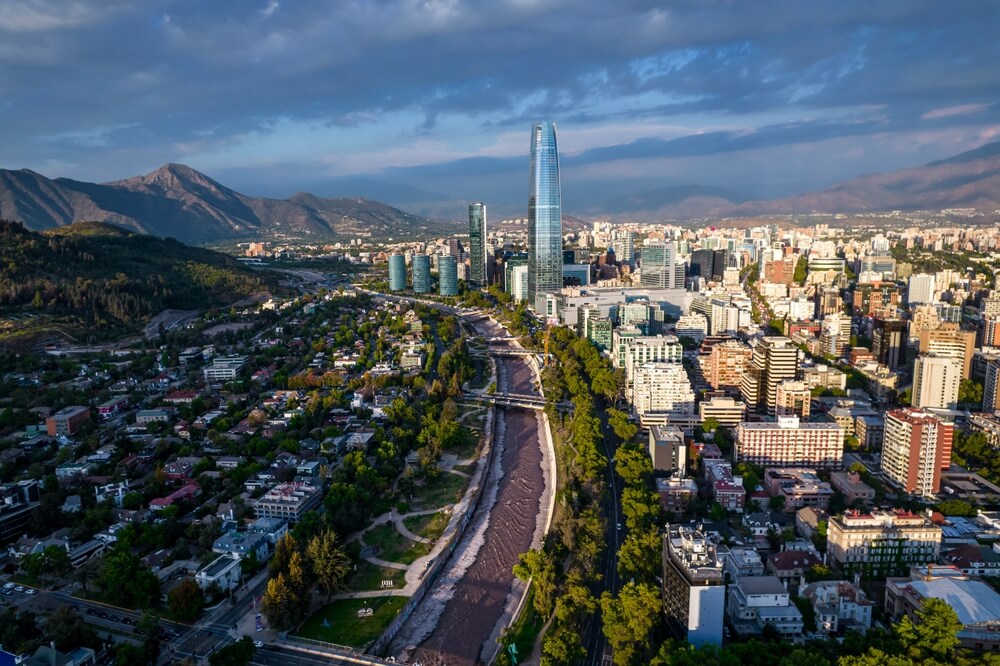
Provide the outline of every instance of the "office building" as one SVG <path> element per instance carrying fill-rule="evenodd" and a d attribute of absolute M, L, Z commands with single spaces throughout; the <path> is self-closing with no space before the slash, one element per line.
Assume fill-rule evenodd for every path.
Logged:
<path fill-rule="evenodd" d="M 62 409 L 48 417 L 46 420 L 46 429 L 47 433 L 50 437 L 61 436 L 72 436 L 81 428 L 86 424 L 90 422 L 90 411 L 89 407 L 83 406 L 71 406 Z"/>
<path fill-rule="evenodd" d="M 926 328 L 918 332 L 920 353 L 956 358 L 961 360 L 961 368 L 962 378 L 970 378 L 972 358 L 976 347 L 976 332 L 971 330 L 961 330 L 958 323 L 944 322 L 932 329 Z"/>
<path fill-rule="evenodd" d="M 447 255 L 438 258 L 439 288 L 439 294 L 442 296 L 458 296 L 458 282 L 457 267 L 458 261 L 455 256 Z"/>
<path fill-rule="evenodd" d="M 741 423 L 737 428 L 737 459 L 766 467 L 812 467 L 822 469 L 839 469 L 842 463 L 844 443 L 844 429 L 836 423 L 802 423 L 797 416 L 782 416 L 772 423 Z"/>
<path fill-rule="evenodd" d="M 533 124 L 530 151 L 529 195 L 528 210 L 528 301 L 536 310 L 544 311 L 544 307 L 539 307 L 539 295 L 559 293 L 563 285 L 561 195 L 558 154 L 555 123 L 551 121 Z"/>
<path fill-rule="evenodd" d="M 810 388 L 801 380 L 785 380 L 778 384 L 776 398 L 776 416 L 796 416 L 807 420 L 811 413 L 810 406 L 812 396 Z"/>
<path fill-rule="evenodd" d="M 739 389 L 743 377 L 749 366 L 753 351 L 749 346 L 736 340 L 727 340 L 712 346 L 706 365 L 706 378 L 714 390 Z"/>
<path fill-rule="evenodd" d="M 265 493 L 254 505 L 254 512 L 258 518 L 283 518 L 294 524 L 308 511 L 316 509 L 320 505 L 322 498 L 322 488 L 307 482 L 290 482 L 278 485 Z"/>
<path fill-rule="evenodd" d="M 820 317 L 826 317 L 833 314 L 841 314 L 844 310 L 844 305 L 838 288 L 834 287 L 826 287 L 817 291 L 818 307 Z"/>
<path fill-rule="evenodd" d="M 203 373 L 205 382 L 208 383 L 231 381 L 235 380 L 247 363 L 247 357 L 243 356 L 220 356 L 213 359 L 212 365 L 204 368 Z"/>
<path fill-rule="evenodd" d="M 607 351 L 611 348 L 614 328 L 611 319 L 604 317 L 590 317 L 587 321 L 587 327 L 585 337 L 589 340 L 601 351 Z"/>
<path fill-rule="evenodd" d="M 915 361 L 911 404 L 915 407 L 947 409 L 956 409 L 958 405 L 959 389 L 962 376 L 962 359 L 922 353 Z"/>
<path fill-rule="evenodd" d="M 529 269 L 526 264 L 512 266 L 510 270 L 508 280 L 508 288 L 507 290 L 515 301 L 528 301 L 528 275 Z"/>
<path fill-rule="evenodd" d="M 683 432 L 679 427 L 666 425 L 652 425 L 649 430 L 648 447 L 654 472 L 677 473 L 681 476 L 685 475 L 687 464 L 687 449 Z"/>
<path fill-rule="evenodd" d="M 906 346 L 907 340 L 906 323 L 897 319 L 885 319 L 875 318 L 872 325 L 872 350 L 875 361 L 893 370 L 906 363 Z"/>
<path fill-rule="evenodd" d="M 663 555 L 663 608 L 668 626 L 677 638 L 688 641 L 692 646 L 721 645 L 724 619 L 725 591 L 722 562 L 717 556 L 715 545 L 706 534 L 692 526 L 668 524 L 664 538 Z"/>
<path fill-rule="evenodd" d="M 906 492 L 930 498 L 939 492 L 941 471 L 949 469 L 953 435 L 953 426 L 920 409 L 906 408 L 886 412 L 885 419 L 881 463 L 882 472 L 896 485 Z"/>
<path fill-rule="evenodd" d="M 393 254 L 389 256 L 388 264 L 389 268 L 389 289 L 392 291 L 401 291 L 405 290 L 407 286 L 406 273 L 406 261 L 404 255 L 400 254 Z"/>
<path fill-rule="evenodd" d="M 469 205 L 469 273 L 467 282 L 471 288 L 482 288 L 488 286 L 487 265 L 487 229 L 486 206 L 481 201 Z"/>
<path fill-rule="evenodd" d="M 429 255 L 421 254 L 413 256 L 411 265 L 412 273 L 413 291 L 416 293 L 429 293 L 431 290 L 431 275 L 430 268 L 431 264 Z"/>
<path fill-rule="evenodd" d="M 709 249 L 698 249 L 691 253 L 690 272 L 691 276 L 697 276 L 702 278 L 706 281 L 711 281 L 713 273 L 713 260 L 714 258 L 713 251 Z"/>
<path fill-rule="evenodd" d="M 720 426 L 734 428 L 743 420 L 746 409 L 742 401 L 729 397 L 716 395 L 699 403 L 699 416 L 702 422 L 710 418 L 714 418 Z"/>
<path fill-rule="evenodd" d="M 926 274 L 921 273 L 910 276 L 908 283 L 908 302 L 910 305 L 921 304 L 930 304 L 935 302 L 936 278 L 935 274 Z"/>
<path fill-rule="evenodd" d="M 615 254 L 616 260 L 634 269 L 635 263 L 634 234 L 631 230 L 622 229 L 614 231 L 614 239 L 612 245 Z"/>
<path fill-rule="evenodd" d="M 868 512 L 848 511 L 843 514 L 831 516 L 828 520 L 828 532 L 827 550 L 830 566 L 846 574 L 859 573 L 867 579 L 875 580 L 889 576 L 902 576 L 913 566 L 938 562 L 943 529 L 924 516 L 900 510 L 890 511 L 879 511 Z"/>
<path fill-rule="evenodd" d="M 777 396 L 777 387 L 783 380 L 796 378 L 798 366 L 798 351 L 790 338 L 778 336 L 769 336 L 763 338 L 753 350 L 751 361 L 742 379 L 741 392 L 748 409 L 756 413 L 772 415 L 776 414 Z"/>
<path fill-rule="evenodd" d="M 651 241 L 644 244 L 642 252 L 642 261 L 640 273 L 640 283 L 643 287 L 660 288 L 685 288 L 685 265 L 678 257 L 676 243 L 670 242 Z"/>

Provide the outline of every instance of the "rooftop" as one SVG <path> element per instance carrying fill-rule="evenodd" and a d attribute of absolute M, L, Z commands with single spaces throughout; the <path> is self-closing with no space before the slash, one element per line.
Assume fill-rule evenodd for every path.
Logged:
<path fill-rule="evenodd" d="M 919 580 L 901 584 L 910 588 L 921 597 L 941 599 L 954 609 L 960 621 L 965 625 L 994 622 L 1000 617 L 1000 595 L 986 583 L 976 580 L 944 578 L 929 581 Z"/>
<path fill-rule="evenodd" d="M 777 576 L 742 576 L 737 579 L 737 584 L 746 595 L 787 595 L 788 592 Z"/>

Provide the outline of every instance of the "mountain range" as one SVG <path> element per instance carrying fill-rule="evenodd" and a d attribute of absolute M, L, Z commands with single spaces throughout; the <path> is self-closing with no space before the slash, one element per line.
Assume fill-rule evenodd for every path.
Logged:
<path fill-rule="evenodd" d="M 192 168 L 177 164 L 168 164 L 148 174 L 105 184 L 94 184 L 63 178 L 51 179 L 29 170 L 0 170 L 0 218 L 22 222 L 30 230 L 43 230 L 80 221 L 99 221 L 162 237 L 171 237 L 187 242 L 275 236 L 333 238 L 367 237 L 403 239 L 452 232 L 451 225 L 426 219 L 375 201 L 362 198 L 320 198 L 303 192 L 286 199 L 274 199 L 250 197 L 234 191 Z"/>
<path fill-rule="evenodd" d="M 249 238 L 343 238 L 364 237 L 399 240 L 461 233 L 466 228 L 460 217 L 465 201 L 401 184 L 383 184 L 396 205 L 448 219 L 430 219 L 363 197 L 325 198 L 302 192 L 286 199 L 252 197 L 238 193 L 185 165 L 168 164 L 148 174 L 100 185 L 62 178 L 51 179 L 29 170 L 0 170 L 0 219 L 18 220 L 31 230 L 43 230 L 80 221 L 100 221 L 163 237 L 173 237 L 186 242 Z M 573 208 L 572 197 L 564 199 L 565 210 L 578 218 L 608 217 L 621 220 L 658 221 L 800 213 L 859 213 L 892 210 L 938 210 L 950 208 L 971 208 L 983 211 L 1000 210 L 1000 141 L 942 160 L 905 170 L 860 176 L 827 189 L 779 199 L 757 200 L 724 189 L 701 185 L 669 186 L 601 200 L 592 195 L 588 204 Z M 339 183 L 367 193 L 380 190 L 378 181 L 364 178 Z"/>

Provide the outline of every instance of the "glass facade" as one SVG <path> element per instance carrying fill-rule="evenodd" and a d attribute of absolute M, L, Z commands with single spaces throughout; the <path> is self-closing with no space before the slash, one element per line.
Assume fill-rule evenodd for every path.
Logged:
<path fill-rule="evenodd" d="M 413 291 L 416 293 L 427 293 L 431 291 L 430 261 L 430 257 L 426 255 L 415 255 L 412 260 L 412 271 Z"/>
<path fill-rule="evenodd" d="M 441 256 L 438 261 L 439 279 L 439 294 L 443 296 L 453 296 L 458 295 L 457 257 L 452 256 Z"/>
<path fill-rule="evenodd" d="M 539 296 L 548 293 L 558 293 L 562 287 L 562 236 L 561 203 L 556 127 L 553 121 L 533 124 L 530 151 L 530 168 L 528 222 L 528 303 L 535 307 Z"/>
<path fill-rule="evenodd" d="M 469 205 L 469 271 L 467 283 L 472 287 L 479 288 L 487 286 L 487 260 L 486 205 L 480 202 L 476 202 Z"/>
<path fill-rule="evenodd" d="M 389 289 L 392 291 L 401 291 L 406 289 L 407 284 L 405 256 L 401 254 L 394 254 L 389 256 Z"/>

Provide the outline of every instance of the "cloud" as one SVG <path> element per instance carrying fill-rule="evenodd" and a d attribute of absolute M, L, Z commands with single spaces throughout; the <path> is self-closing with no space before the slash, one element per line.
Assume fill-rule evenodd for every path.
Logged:
<path fill-rule="evenodd" d="M 979 103 L 975 104 L 969 104 L 939 108 L 925 113 L 921 115 L 921 120 L 931 120 L 951 117 L 961 115 L 970 115 L 980 113 L 991 107 L 991 104 L 986 104 Z"/>

